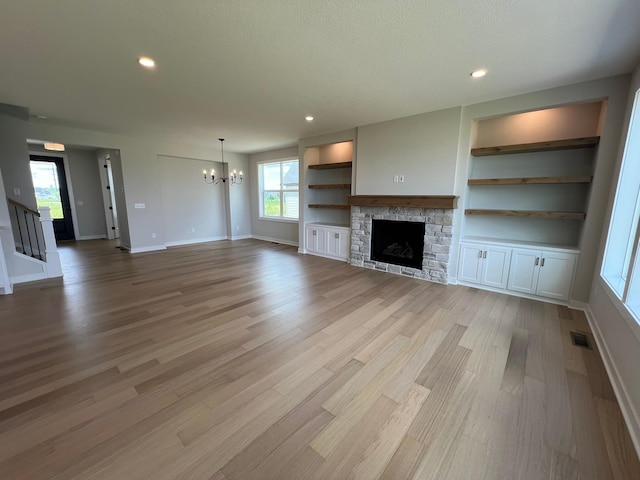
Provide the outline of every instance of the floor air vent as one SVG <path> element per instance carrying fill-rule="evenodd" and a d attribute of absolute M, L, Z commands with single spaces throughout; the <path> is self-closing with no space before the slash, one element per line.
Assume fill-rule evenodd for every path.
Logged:
<path fill-rule="evenodd" d="M 584 348 L 592 350 L 588 337 L 584 334 L 572 331 L 570 334 L 572 344 L 578 347 Z"/>

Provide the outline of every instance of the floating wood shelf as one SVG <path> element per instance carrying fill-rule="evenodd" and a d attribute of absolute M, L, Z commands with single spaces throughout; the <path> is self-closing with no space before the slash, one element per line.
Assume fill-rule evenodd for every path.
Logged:
<path fill-rule="evenodd" d="M 346 183 L 344 184 L 310 184 L 307 188 L 314 189 L 348 189 L 352 188 L 350 183 Z"/>
<path fill-rule="evenodd" d="M 527 217 L 552 218 L 557 219 L 570 219 L 581 220 L 586 218 L 586 213 L 582 212 L 542 211 L 518 210 L 502 210 L 480 209 L 466 209 L 464 214 L 471 215 L 489 215 L 504 216 Z"/>
<path fill-rule="evenodd" d="M 321 170 L 326 169 L 352 168 L 352 162 L 350 161 L 348 162 L 331 163 L 321 164 L 317 164 L 309 165 L 308 168 L 311 169 Z"/>
<path fill-rule="evenodd" d="M 364 195 L 357 195 L 353 196 L 349 196 L 349 204 L 353 206 L 392 207 L 428 208 L 437 209 L 453 209 L 457 208 L 457 196 L 396 196 Z"/>
<path fill-rule="evenodd" d="M 558 176 L 554 177 L 533 177 L 511 178 L 497 178 L 475 179 L 468 179 L 468 185 L 503 185 L 526 184 L 559 184 L 582 183 L 591 183 L 593 178 L 592 176 Z"/>
<path fill-rule="evenodd" d="M 332 204 L 309 204 L 308 206 L 309 208 L 330 209 L 335 209 L 346 210 L 350 209 L 350 205 Z"/>
<path fill-rule="evenodd" d="M 536 152 L 595 147 L 599 142 L 600 136 L 594 137 L 587 137 L 553 141 L 497 146 L 477 148 L 471 149 L 471 154 L 476 157 L 481 156 L 499 155 Z"/>

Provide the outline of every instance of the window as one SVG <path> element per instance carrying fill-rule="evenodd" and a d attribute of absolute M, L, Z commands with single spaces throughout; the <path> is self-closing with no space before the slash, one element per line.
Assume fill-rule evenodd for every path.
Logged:
<path fill-rule="evenodd" d="M 261 163 L 258 165 L 259 177 L 260 217 L 271 219 L 282 219 L 297 220 L 299 213 L 299 174 L 298 159 L 292 160 L 285 160 Z"/>
<path fill-rule="evenodd" d="M 636 319 L 640 322 L 640 259 L 638 242 L 640 217 L 640 90 L 636 96 L 621 167 L 607 240 L 602 270 L 602 276 Z"/>

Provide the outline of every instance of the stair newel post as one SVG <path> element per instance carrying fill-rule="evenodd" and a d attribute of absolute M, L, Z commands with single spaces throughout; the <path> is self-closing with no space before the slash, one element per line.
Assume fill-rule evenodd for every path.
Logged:
<path fill-rule="evenodd" d="M 39 208 L 40 216 L 40 220 L 42 227 L 44 239 L 46 258 L 46 268 L 48 277 L 59 277 L 63 276 L 60 258 L 55 237 L 51 215 L 49 207 L 44 206 Z"/>

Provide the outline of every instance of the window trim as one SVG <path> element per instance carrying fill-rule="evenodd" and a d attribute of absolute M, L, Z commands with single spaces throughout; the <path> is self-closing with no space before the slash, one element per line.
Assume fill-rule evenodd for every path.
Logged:
<path fill-rule="evenodd" d="M 296 190 L 290 189 L 286 189 L 275 190 L 271 189 L 267 190 L 263 189 L 263 181 L 262 166 L 268 164 L 281 164 L 280 174 L 281 172 L 281 188 L 282 186 L 282 163 L 290 162 L 294 160 L 298 162 L 298 168 L 300 168 L 300 161 L 298 156 L 293 156 L 260 161 L 256 163 L 258 183 L 257 181 L 258 191 L 258 220 L 291 223 L 299 223 L 300 214 L 299 210 L 296 218 L 284 217 L 281 215 L 276 217 L 274 216 L 264 216 L 264 192 L 270 192 L 279 193 L 281 201 L 281 214 L 283 209 L 284 196 L 283 193 L 288 192 L 298 192 L 298 198 L 300 198 L 300 186 L 299 182 Z"/>
<path fill-rule="evenodd" d="M 635 178 L 633 167 L 627 167 L 640 149 L 640 88 L 635 93 L 631 115 L 627 129 L 624 149 L 616 183 L 613 205 L 611 209 L 609 222 L 600 275 L 604 288 L 611 299 L 615 298 L 616 307 L 619 311 L 624 310 L 625 314 L 635 325 L 634 334 L 640 325 L 640 295 L 631 296 L 631 286 L 640 283 L 639 253 L 640 247 L 640 181 L 636 184 L 625 183 L 625 178 Z M 628 237 L 625 242 L 623 255 L 616 257 L 614 252 L 623 241 L 615 230 L 620 230 L 621 226 L 623 231 L 628 229 Z M 624 208 L 632 204 L 631 213 Z M 631 173 L 626 168 L 632 168 Z M 628 201 L 631 196 L 634 201 Z"/>

